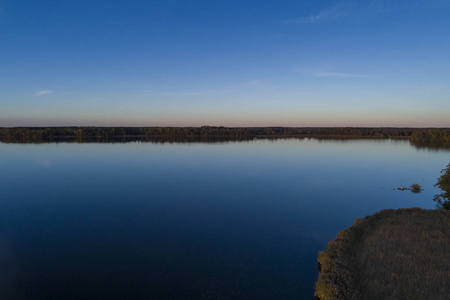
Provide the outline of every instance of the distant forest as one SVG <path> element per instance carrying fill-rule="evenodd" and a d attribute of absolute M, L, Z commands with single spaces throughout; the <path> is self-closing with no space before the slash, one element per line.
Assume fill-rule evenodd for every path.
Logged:
<path fill-rule="evenodd" d="M 135 139 L 145 141 L 151 141 L 163 139 L 171 140 L 214 141 L 243 140 L 249 140 L 257 138 L 281 138 L 300 137 L 335 138 L 408 138 L 419 129 L 411 128 L 305 128 L 281 127 L 225 127 L 204 126 L 200 127 L 26 127 L 0 128 L 0 140 L 4 142 L 44 142 L 66 140 L 80 140 L 87 139 L 103 141 L 113 141 L 117 139 Z"/>
<path fill-rule="evenodd" d="M 293 127 L 227 127 L 204 126 L 200 127 L 22 127 L 0 128 L 0 142 L 9 143 L 37 143 L 60 142 L 126 142 L 131 141 L 154 142 L 207 142 L 240 141 L 259 139 L 297 138 L 338 139 L 359 139 L 363 138 L 372 139 L 410 139 L 411 143 L 419 147 L 433 144 L 439 148 L 441 144 L 450 146 L 450 129 L 391 128 L 331 127 L 303 127 L 299 128 Z"/>
<path fill-rule="evenodd" d="M 423 130 L 417 131 L 412 134 L 410 138 L 410 143 L 415 146 L 419 148 L 423 148 L 440 149 L 444 148 L 446 149 L 450 149 L 450 129 L 427 129 Z"/>

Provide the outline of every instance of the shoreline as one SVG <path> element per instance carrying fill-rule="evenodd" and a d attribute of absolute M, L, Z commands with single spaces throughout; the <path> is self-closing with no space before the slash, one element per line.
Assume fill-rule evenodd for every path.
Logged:
<path fill-rule="evenodd" d="M 0 141 L 9 143 L 58 142 L 62 140 L 79 142 L 92 140 L 108 142 L 116 140 L 122 141 L 129 139 L 144 141 L 158 141 L 162 140 L 173 141 L 243 141 L 255 139 L 311 138 L 324 139 L 410 139 L 412 135 L 424 129 L 416 128 L 389 128 L 353 127 L 233 127 L 211 126 L 204 126 L 200 127 L 0 127 Z"/>

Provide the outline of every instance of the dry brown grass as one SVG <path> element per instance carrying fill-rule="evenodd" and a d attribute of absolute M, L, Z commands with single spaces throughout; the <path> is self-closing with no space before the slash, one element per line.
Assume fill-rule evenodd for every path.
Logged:
<path fill-rule="evenodd" d="M 355 224 L 337 235 L 336 239 L 329 243 L 327 251 L 320 252 L 318 260 L 321 271 L 316 286 L 316 297 L 322 299 L 450 299 L 450 211 L 440 210 L 427 210 L 416 208 L 409 209 L 384 210 L 363 219 L 355 219 Z"/>

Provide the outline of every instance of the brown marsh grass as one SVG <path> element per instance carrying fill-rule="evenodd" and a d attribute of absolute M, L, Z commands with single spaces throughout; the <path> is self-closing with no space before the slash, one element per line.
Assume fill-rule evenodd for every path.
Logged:
<path fill-rule="evenodd" d="M 318 261 L 321 272 L 317 281 L 315 297 L 322 300 L 327 299 L 432 299 L 439 300 L 450 299 L 450 211 L 440 210 L 427 210 L 416 208 L 408 209 L 384 210 L 363 219 L 356 219 L 354 225 L 338 233 L 336 239 L 330 242 L 326 251 L 319 253 Z"/>

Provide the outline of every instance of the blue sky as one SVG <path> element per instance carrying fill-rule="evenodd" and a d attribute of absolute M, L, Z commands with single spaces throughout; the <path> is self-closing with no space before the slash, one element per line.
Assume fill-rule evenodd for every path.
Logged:
<path fill-rule="evenodd" d="M 47 126 L 70 125 L 121 126 L 194 126 L 208 125 L 241 126 L 373 126 L 450 127 L 450 0 L 342 1 L 187 0 L 129 1 L 0 0 L 0 126 Z"/>

